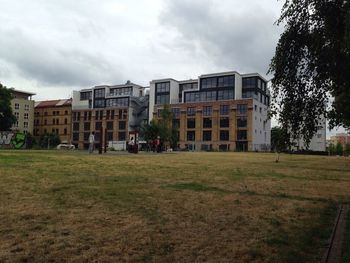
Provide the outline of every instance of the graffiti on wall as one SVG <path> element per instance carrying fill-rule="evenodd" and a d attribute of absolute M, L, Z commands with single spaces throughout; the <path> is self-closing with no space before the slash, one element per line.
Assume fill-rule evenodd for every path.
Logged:
<path fill-rule="evenodd" d="M 19 132 L 0 132 L 0 148 L 8 148 L 21 149 L 25 147 L 26 141 L 26 134 Z"/>

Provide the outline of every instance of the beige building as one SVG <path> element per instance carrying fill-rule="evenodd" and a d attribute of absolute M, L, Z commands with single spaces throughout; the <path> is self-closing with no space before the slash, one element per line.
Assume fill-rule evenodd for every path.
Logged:
<path fill-rule="evenodd" d="M 34 100 L 32 100 L 32 96 L 36 94 L 28 92 L 14 89 L 11 89 L 11 90 L 13 97 L 11 104 L 13 112 L 17 119 L 12 128 L 12 131 L 17 131 L 25 133 L 33 133 L 34 117 Z"/>
<path fill-rule="evenodd" d="M 268 116 L 268 111 L 270 103 L 270 95 L 267 85 L 267 80 L 257 73 L 249 74 L 243 74 L 234 71 L 202 75 L 195 79 L 179 81 L 170 78 L 151 81 L 150 86 L 149 109 L 149 120 L 157 119 L 161 116 L 161 112 L 165 105 L 169 105 L 175 118 L 173 125 L 177 127 L 179 131 L 178 137 L 179 143 L 178 147 L 182 149 L 195 150 L 249 151 L 265 151 L 270 149 L 271 122 Z"/>
<path fill-rule="evenodd" d="M 54 133 L 58 134 L 62 142 L 71 142 L 71 126 L 72 104 L 72 99 L 64 99 L 60 100 L 40 101 L 35 103 L 35 109 L 34 132 L 35 139 L 39 139 L 41 135 L 48 133 Z"/>

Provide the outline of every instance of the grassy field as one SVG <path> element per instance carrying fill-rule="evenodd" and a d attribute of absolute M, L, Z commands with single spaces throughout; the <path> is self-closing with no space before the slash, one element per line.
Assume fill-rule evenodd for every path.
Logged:
<path fill-rule="evenodd" d="M 350 158 L 281 155 L 281 163 L 274 163 L 274 154 L 240 153 L 184 153 L 121 155 L 113 154 L 101 156 L 77 152 L 73 153 L 49 151 L 0 151 L 0 262 L 54 262 L 71 261 L 128 262 L 319 262 L 334 221 L 337 204 L 350 202 Z"/>

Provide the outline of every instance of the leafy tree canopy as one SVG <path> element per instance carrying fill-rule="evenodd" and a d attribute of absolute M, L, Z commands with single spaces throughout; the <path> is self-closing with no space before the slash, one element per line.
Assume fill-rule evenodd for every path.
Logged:
<path fill-rule="evenodd" d="M 177 146 L 178 140 L 178 128 L 174 124 L 174 115 L 170 109 L 169 105 L 164 105 L 164 107 L 160 113 L 160 118 L 156 120 L 154 119 L 148 124 L 144 126 L 141 130 L 142 137 L 146 140 L 154 140 L 159 136 L 161 141 L 166 145 L 170 146 L 174 148 Z"/>
<path fill-rule="evenodd" d="M 12 97 L 11 90 L 7 88 L 0 83 L 0 131 L 5 131 L 10 130 L 13 124 L 16 120 L 16 118 L 13 114 L 11 106 L 11 101 Z"/>
<path fill-rule="evenodd" d="M 281 18 L 276 23 L 285 25 L 285 29 L 280 38 L 269 70 L 274 76 L 272 80 L 272 95 L 273 101 L 271 109 L 271 113 L 277 117 L 283 128 L 287 130 L 292 140 L 302 136 L 308 145 L 316 130 L 321 116 L 327 116 L 330 122 L 331 128 L 342 125 L 346 128 L 350 128 L 350 31 L 350 1 L 342 0 L 286 0 L 282 10 Z M 331 107 L 327 109 L 327 104 L 331 102 Z"/>

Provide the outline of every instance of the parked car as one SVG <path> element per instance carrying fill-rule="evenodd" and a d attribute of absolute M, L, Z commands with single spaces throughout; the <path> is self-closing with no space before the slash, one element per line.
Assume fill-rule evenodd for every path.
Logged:
<path fill-rule="evenodd" d="M 75 145 L 66 143 L 62 143 L 58 145 L 57 148 L 59 150 L 73 150 L 75 149 Z"/>

